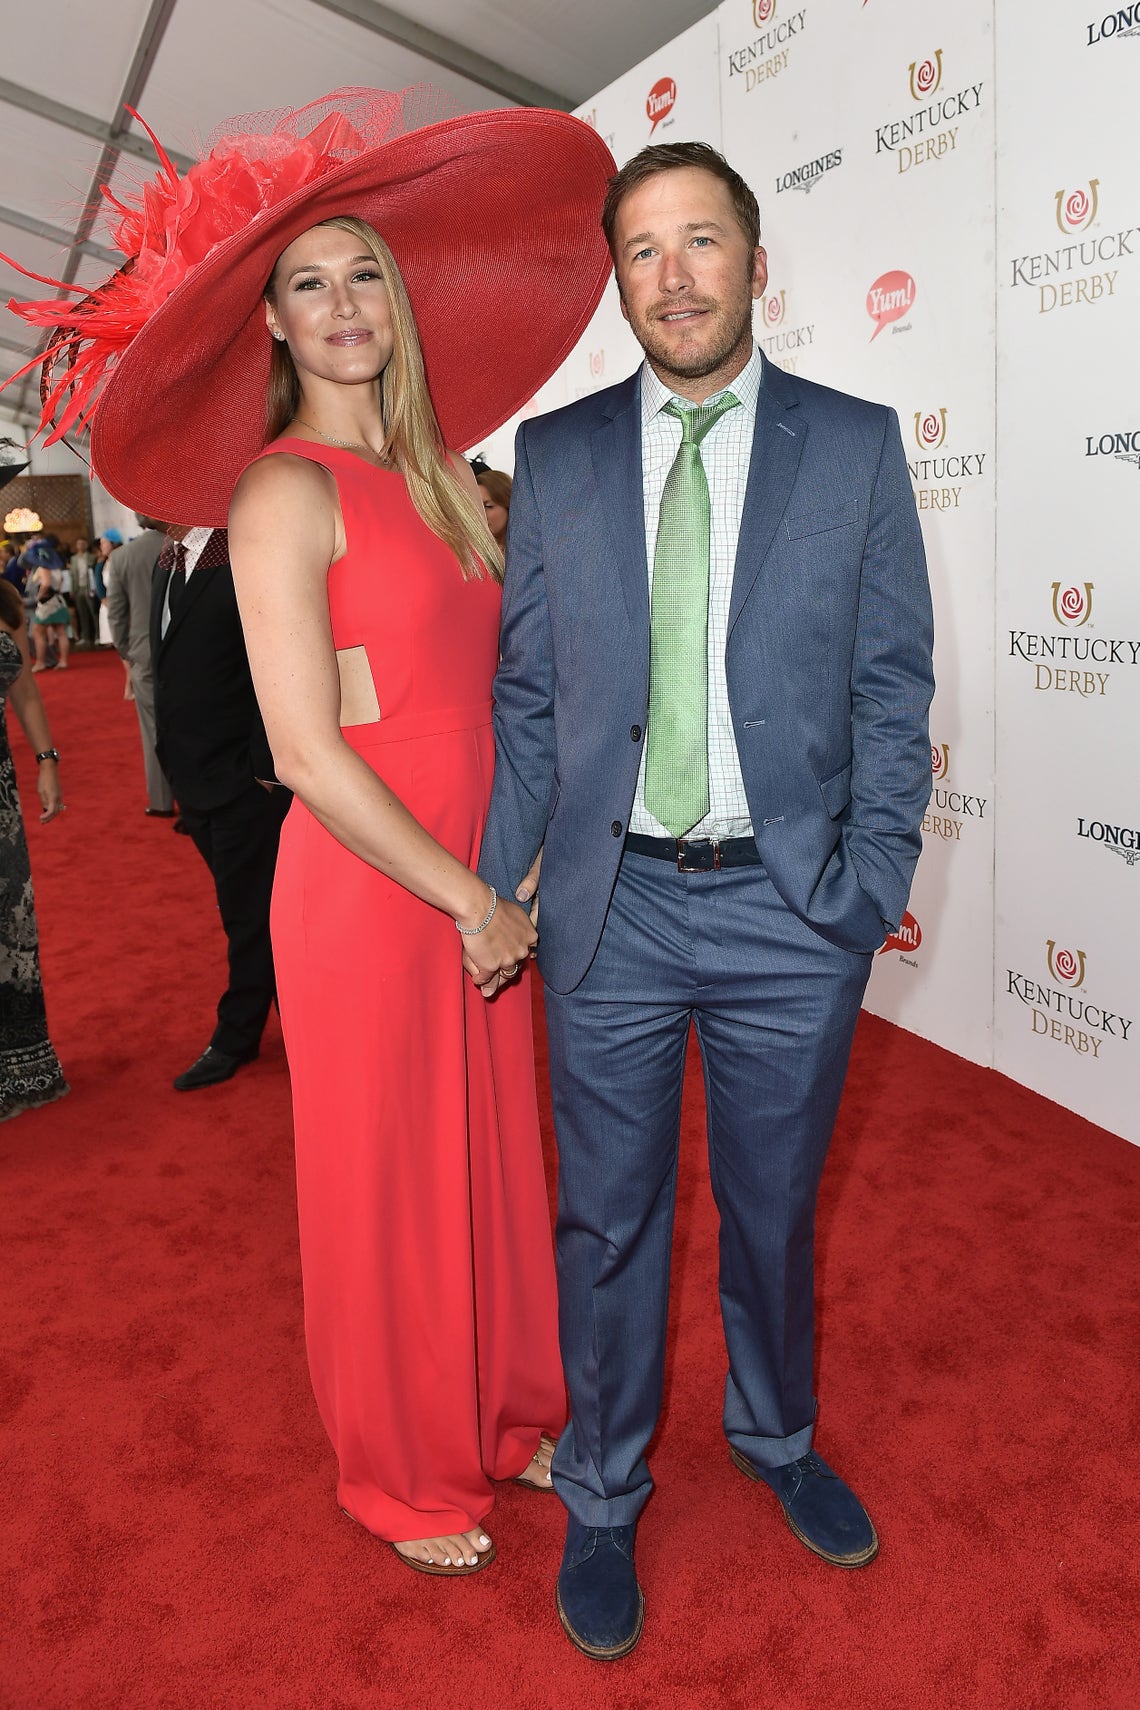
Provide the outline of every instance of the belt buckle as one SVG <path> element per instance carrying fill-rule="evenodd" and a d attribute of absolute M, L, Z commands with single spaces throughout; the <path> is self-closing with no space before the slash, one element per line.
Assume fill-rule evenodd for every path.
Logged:
<path fill-rule="evenodd" d="M 682 873 L 694 873 L 720 869 L 721 864 L 720 843 L 716 840 L 709 840 L 707 845 L 712 853 L 711 864 L 688 865 L 686 859 L 686 840 L 677 838 L 677 872 Z M 702 843 L 706 840 L 694 840 Z"/>

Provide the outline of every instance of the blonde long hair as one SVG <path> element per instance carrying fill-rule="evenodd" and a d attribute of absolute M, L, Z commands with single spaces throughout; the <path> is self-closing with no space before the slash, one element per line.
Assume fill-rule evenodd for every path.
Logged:
<path fill-rule="evenodd" d="M 503 555 L 488 528 L 482 503 L 467 492 L 449 462 L 428 389 L 419 338 L 409 297 L 392 252 L 374 228 L 358 218 L 345 215 L 318 222 L 355 237 L 374 257 L 387 290 L 394 350 L 380 377 L 380 405 L 385 437 L 382 455 L 403 475 L 412 504 L 428 528 L 455 554 L 465 579 L 503 578 Z M 267 400 L 266 444 L 277 438 L 293 419 L 301 402 L 301 385 L 286 342 L 273 341 Z M 272 275 L 264 294 L 271 303 L 275 300 Z"/>

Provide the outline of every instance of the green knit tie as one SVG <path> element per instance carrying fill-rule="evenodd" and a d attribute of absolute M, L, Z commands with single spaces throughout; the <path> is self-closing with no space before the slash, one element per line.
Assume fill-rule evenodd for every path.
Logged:
<path fill-rule="evenodd" d="M 681 421 L 683 438 L 663 488 L 655 552 L 652 590 L 650 686 L 645 783 L 645 807 L 676 837 L 681 837 L 709 813 L 707 654 L 711 517 L 708 485 L 698 446 L 720 416 L 740 402 L 730 391 L 715 403 L 686 410 L 671 402 L 663 408 Z"/>

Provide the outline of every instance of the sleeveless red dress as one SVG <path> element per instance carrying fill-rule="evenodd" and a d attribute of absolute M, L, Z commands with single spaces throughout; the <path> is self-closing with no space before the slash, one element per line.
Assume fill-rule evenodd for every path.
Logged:
<path fill-rule="evenodd" d="M 272 905 L 272 933 L 282 1023 L 292 1082 L 307 1350 L 318 1409 L 339 1458 L 340 1505 L 380 1537 L 395 1541 L 464 1531 L 482 1522 L 494 1502 L 491 1481 L 520 1474 L 537 1448 L 540 1429 L 556 1430 L 566 1415 L 558 1352 L 553 1254 L 538 1129 L 528 974 L 487 1003 L 461 969 L 462 940 L 452 921 L 344 848 L 297 799 L 283 827 Z M 372 467 L 351 453 L 291 439 L 272 447 L 325 466 L 337 483 L 348 550 L 327 575 L 334 646 L 365 648 L 380 708 L 380 721 L 345 728 L 344 737 L 442 845 L 470 867 L 477 862 L 495 765 L 490 692 L 497 661 L 500 590 L 492 580 L 464 580 L 454 557 L 414 511 L 401 475 Z"/>

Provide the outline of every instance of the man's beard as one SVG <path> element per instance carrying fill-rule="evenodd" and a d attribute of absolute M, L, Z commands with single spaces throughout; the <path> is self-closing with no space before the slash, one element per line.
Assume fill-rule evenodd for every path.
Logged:
<path fill-rule="evenodd" d="M 660 370 L 687 380 L 701 379 L 716 372 L 739 346 L 752 337 L 752 304 L 750 296 L 737 315 L 725 320 L 710 345 L 686 354 L 677 351 L 655 336 L 657 322 L 650 318 L 641 326 L 633 329 L 649 360 Z"/>

